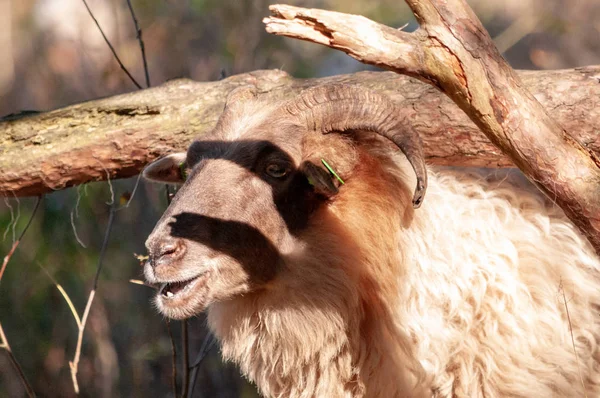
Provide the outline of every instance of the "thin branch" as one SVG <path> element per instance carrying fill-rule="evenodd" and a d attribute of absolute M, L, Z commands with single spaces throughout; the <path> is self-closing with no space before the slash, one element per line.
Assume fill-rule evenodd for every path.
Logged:
<path fill-rule="evenodd" d="M 127 2 L 134 24 L 136 31 L 136 37 L 139 42 L 144 69 L 146 82 L 146 85 L 148 88 L 151 87 L 150 79 L 145 51 L 145 47 L 144 42 L 142 38 L 142 31 L 139 25 L 133 8 L 131 2 L 131 0 L 127 0 Z"/>
<path fill-rule="evenodd" d="M 5 270 L 8 263 L 10 259 L 14 253 L 19 243 L 19 241 L 18 240 L 13 243 L 13 244 L 7 255 L 4 257 L 2 266 L 0 269 L 0 281 L 1 281 Z"/>
<path fill-rule="evenodd" d="M 83 335 L 91 306 L 93 302 L 98 285 L 99 276 L 101 271 L 106 251 L 116 212 L 128 207 L 132 200 L 139 182 L 139 177 L 131 195 L 126 193 L 121 196 L 121 200 L 127 199 L 126 203 L 121 207 L 117 207 L 114 198 L 114 192 L 109 180 L 111 195 L 110 209 L 109 218 L 99 256 L 96 272 L 94 277 L 92 290 L 90 292 L 84 312 L 80 320 L 76 310 L 68 295 L 61 285 L 56 282 L 49 273 L 46 272 L 53 281 L 67 302 L 70 308 L 74 318 L 78 326 L 78 336 L 74 359 L 69 363 L 70 365 L 72 380 L 75 392 L 79 394 L 79 387 L 77 379 L 78 368 L 81 352 L 81 348 L 83 339 Z"/>
<path fill-rule="evenodd" d="M 156 287 L 147 283 L 142 280 L 134 279 L 130 279 L 129 282 L 133 284 L 144 286 L 151 288 L 155 290 L 156 290 Z"/>
<path fill-rule="evenodd" d="M 572 343 L 573 350 L 576 360 L 577 367 L 578 373 L 580 380 L 584 393 L 585 398 L 587 398 L 586 390 L 581 369 L 579 356 L 576 349 L 572 325 L 565 292 L 564 287 L 561 280 L 559 288 L 562 294 L 563 299 L 566 313 L 569 327 L 570 335 Z"/>
<path fill-rule="evenodd" d="M 191 373 L 189 389 L 188 397 L 193 397 L 193 393 L 196 383 L 197 377 L 201 364 L 206 356 L 216 344 L 217 340 L 212 333 L 208 332 L 205 337 L 202 345 L 191 368 Z"/>
<path fill-rule="evenodd" d="M 173 391 L 173 396 L 176 397 L 178 396 L 177 381 L 177 362 L 176 364 L 177 358 L 176 347 L 174 339 L 170 325 L 170 322 L 167 318 L 165 321 L 170 341 L 172 350 L 172 377 L 171 379 Z"/>
<path fill-rule="evenodd" d="M 110 208 L 109 218 L 99 256 L 96 273 L 93 282 L 93 286 L 89 294 L 88 300 L 79 325 L 79 330 L 74 359 L 69 363 L 71 371 L 72 380 L 75 392 L 79 395 L 79 387 L 77 379 L 78 368 L 81 352 L 81 348 L 83 339 L 83 335 L 89 314 L 96 292 L 98 285 L 99 276 L 102 268 L 103 262 L 111 231 L 114 221 L 114 217 L 117 209 L 114 203 L 114 197 L 112 200 L 113 204 Z"/>
<path fill-rule="evenodd" d="M 38 196 L 36 200 L 36 203 L 33 210 L 31 215 L 25 227 L 21 233 L 17 241 L 21 241 L 30 226 L 42 200 L 43 196 Z"/>
<path fill-rule="evenodd" d="M 101 34 L 104 40 L 110 49 L 114 57 L 123 71 L 124 71 L 129 78 L 138 89 L 142 88 L 141 86 L 129 72 L 126 68 L 121 61 L 112 45 L 106 36 L 99 23 L 93 14 L 89 6 L 88 5 L 86 0 L 82 0 L 89 14 L 93 20 Z"/>
<path fill-rule="evenodd" d="M 186 398 L 189 384 L 189 376 L 190 372 L 189 363 L 189 341 L 188 324 L 187 320 L 181 321 L 182 331 L 182 366 L 183 374 L 182 389 L 182 393 L 181 397 Z"/>
<path fill-rule="evenodd" d="M 57 288 L 67 303 L 76 322 L 78 330 L 81 328 L 81 321 L 76 309 L 72 301 L 69 296 L 64 289 L 56 280 L 47 270 L 42 264 L 38 262 L 37 264 L 50 279 Z"/>
<path fill-rule="evenodd" d="M 81 329 L 82 326 L 82 322 L 69 296 L 61 285 L 57 283 L 55 283 L 55 285 L 67 303 L 76 322 L 78 329 Z"/>
<path fill-rule="evenodd" d="M 22 369 L 13 353 L 8 341 L 6 337 L 3 328 L 0 322 L 0 348 L 3 348 L 7 353 L 10 361 L 20 378 L 27 393 L 29 397 L 36 397 L 35 393 L 33 389 L 29 383 Z"/>
<path fill-rule="evenodd" d="M 2 279 L 3 275 L 8 263 L 15 251 L 20 242 L 30 226 L 35 215 L 38 209 L 42 199 L 42 196 L 38 196 L 36 202 L 35 206 L 27 223 L 24 229 L 17 240 L 13 244 L 8 254 L 4 258 L 2 266 L 0 269 L 0 282 Z"/>
<path fill-rule="evenodd" d="M 98 261 L 96 273 L 94 279 L 93 286 L 93 290 L 96 290 L 97 288 L 99 276 L 101 271 L 106 250 L 108 243 L 109 238 L 114 221 L 116 209 L 113 205 L 110 210 L 108 222 L 105 232 L 104 239 L 102 244 Z"/>
<path fill-rule="evenodd" d="M 191 367 L 192 369 L 199 367 L 206 356 L 211 349 L 217 344 L 217 340 L 215 336 L 209 331 L 204 338 L 203 343 L 193 364 Z"/>
<path fill-rule="evenodd" d="M 109 184 L 111 192 L 110 213 L 103 241 L 100 252 L 95 275 L 93 280 L 93 284 L 83 314 L 80 318 L 69 296 L 59 283 L 46 271 L 44 267 L 39 264 L 46 273 L 52 280 L 63 296 L 68 305 L 77 324 L 78 328 L 78 335 L 74 358 L 73 360 L 69 362 L 72 380 L 75 392 L 79 395 L 79 387 L 77 377 L 78 370 L 84 333 L 88 317 L 98 286 L 98 282 L 106 251 L 116 212 L 129 206 L 133 198 L 133 194 L 130 195 L 126 193 L 121 196 L 121 200 L 127 198 L 127 203 L 120 207 L 115 203 L 113 190 L 109 179 Z M 134 193 L 137 188 L 138 180 L 134 188 Z"/>
<path fill-rule="evenodd" d="M 35 395 L 34 391 L 27 380 L 23 371 L 14 355 L 0 323 L 0 347 L 5 349 L 13 366 L 17 372 L 24 386 L 29 397 L 34 397 Z M 0 281 L 1 281 L 8 263 L 25 234 L 29 228 L 42 200 L 42 196 L 38 196 L 34 208 L 28 221 L 25 227 L 18 238 L 14 242 L 8 254 L 4 258 L 0 272 Z"/>
<path fill-rule="evenodd" d="M 73 361 L 69 362 L 74 389 L 76 394 L 80 392 L 77 378 L 78 368 L 81 352 L 81 348 L 83 339 L 83 335 L 85 328 L 90 309 L 95 296 L 95 290 L 91 290 L 86 305 L 81 321 L 80 327 L 79 327 L 77 343 L 74 357 Z"/>

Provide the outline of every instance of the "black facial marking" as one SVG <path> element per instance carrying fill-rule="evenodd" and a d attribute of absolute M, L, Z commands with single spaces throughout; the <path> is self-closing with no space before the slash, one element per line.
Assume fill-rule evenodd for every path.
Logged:
<path fill-rule="evenodd" d="M 272 188 L 274 202 L 278 211 L 285 222 L 290 233 L 295 234 L 306 226 L 312 213 L 326 199 L 337 193 L 338 189 L 334 183 L 330 174 L 324 169 L 309 162 L 304 162 L 300 168 L 295 168 L 292 157 L 278 146 L 269 141 L 242 140 L 233 142 L 221 141 L 196 141 L 189 148 L 187 158 L 189 164 L 196 164 L 196 168 L 188 179 L 188 183 L 192 183 L 196 173 L 201 171 L 203 160 L 214 159 L 223 159 L 231 161 L 245 168 L 269 184 Z M 274 164 L 288 170 L 283 177 L 274 177 L 267 172 L 268 167 Z"/>
<path fill-rule="evenodd" d="M 281 258 L 278 250 L 257 228 L 244 223 L 235 221 L 219 219 L 194 213 L 183 212 L 172 217 L 176 220 L 169 223 L 171 236 L 195 241 L 233 258 L 242 265 L 249 275 L 255 279 L 251 283 L 259 283 L 269 281 L 277 271 L 277 267 L 269 266 L 280 262 Z"/>

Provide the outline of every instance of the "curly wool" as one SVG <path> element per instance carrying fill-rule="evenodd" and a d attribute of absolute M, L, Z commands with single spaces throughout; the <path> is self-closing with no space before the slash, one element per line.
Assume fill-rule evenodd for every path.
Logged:
<path fill-rule="evenodd" d="M 588 242 L 566 218 L 561 210 L 541 195 L 516 172 L 487 176 L 474 172 L 445 170 L 432 173 L 428 199 L 421 210 L 416 212 L 414 223 L 402 237 L 408 267 L 400 282 L 401 302 L 397 312 L 399 322 L 415 341 L 415 354 L 432 380 L 434 397 L 549 397 L 584 396 L 584 387 L 594 397 L 600 393 L 599 353 L 597 344 L 600 339 L 600 276 L 598 259 Z M 577 359 L 571 339 L 570 327 L 572 327 Z"/>

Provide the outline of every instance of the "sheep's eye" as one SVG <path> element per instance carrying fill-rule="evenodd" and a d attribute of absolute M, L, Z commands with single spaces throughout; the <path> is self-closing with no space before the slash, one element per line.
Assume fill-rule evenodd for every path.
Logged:
<path fill-rule="evenodd" d="M 288 174 L 289 170 L 285 167 L 281 165 L 277 164 L 271 164 L 267 166 L 266 171 L 271 177 L 277 178 L 281 178 Z"/>

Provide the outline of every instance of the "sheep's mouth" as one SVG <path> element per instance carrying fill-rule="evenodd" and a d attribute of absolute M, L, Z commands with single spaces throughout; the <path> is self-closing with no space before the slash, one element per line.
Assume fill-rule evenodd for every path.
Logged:
<path fill-rule="evenodd" d="M 159 297 L 164 300 L 170 300 L 182 299 L 191 294 L 196 287 L 200 288 L 205 285 L 208 278 L 208 273 L 206 272 L 192 278 L 182 281 L 163 283 L 159 291 Z"/>

